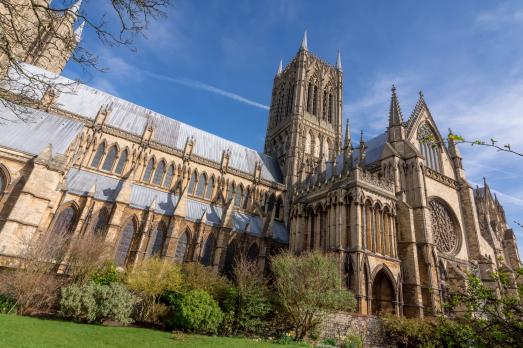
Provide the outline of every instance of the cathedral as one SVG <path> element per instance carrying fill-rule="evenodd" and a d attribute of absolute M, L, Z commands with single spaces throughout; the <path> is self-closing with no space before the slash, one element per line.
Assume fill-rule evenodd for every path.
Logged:
<path fill-rule="evenodd" d="M 511 274 L 520 264 L 514 232 L 508 226 L 502 205 L 485 182 L 483 186 L 474 188 L 468 183 L 458 147 L 451 139 L 444 138 L 421 93 L 409 119 L 404 119 L 394 85 L 391 92 L 388 124 L 383 124 L 383 133 L 371 139 L 351 140 L 349 123 L 342 124 L 343 72 L 340 53 L 334 66 L 309 51 L 306 33 L 296 55 L 284 68 L 281 61 L 274 79 L 263 153 L 209 133 L 60 75 L 71 53 L 50 54 L 45 41 L 27 48 L 18 47 L 20 65 L 29 73 L 53 78 L 68 86 L 67 90 L 44 90 L 30 97 L 35 107 L 23 107 L 29 122 L 22 122 L 5 102 L 0 108 L 0 170 L 0 266 L 14 267 L 24 248 L 24 240 L 55 234 L 73 236 L 96 234 L 111 244 L 115 263 L 124 269 L 152 255 L 176 262 L 199 262 L 229 275 L 239 254 L 258 264 L 261 273 L 270 271 L 270 256 L 287 249 L 298 254 L 315 249 L 336 255 L 344 284 L 357 298 L 357 311 L 362 314 L 392 313 L 412 317 L 439 314 L 449 291 L 463 285 L 469 272 L 500 291 L 506 291 L 491 276 L 492 271 L 503 270 Z M 75 43 L 80 41 L 83 27 L 73 16 L 61 22 Z M 0 85 L 5 93 L 21 97 L 16 81 L 22 84 L 27 75 L 19 74 Z M 2 76 L 17 74 L 2 64 Z M 80 0 L 71 12 L 78 11 Z"/>

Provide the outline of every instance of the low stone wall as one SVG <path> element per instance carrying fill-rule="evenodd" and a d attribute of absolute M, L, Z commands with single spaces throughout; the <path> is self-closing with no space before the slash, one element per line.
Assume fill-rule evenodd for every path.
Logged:
<path fill-rule="evenodd" d="M 385 334 L 382 320 L 374 316 L 368 316 L 351 313 L 341 312 L 338 312 L 328 315 L 323 324 L 321 336 L 325 338 L 328 337 L 341 337 L 346 336 L 348 332 L 359 334 L 362 338 L 366 347 L 387 347 Z"/>

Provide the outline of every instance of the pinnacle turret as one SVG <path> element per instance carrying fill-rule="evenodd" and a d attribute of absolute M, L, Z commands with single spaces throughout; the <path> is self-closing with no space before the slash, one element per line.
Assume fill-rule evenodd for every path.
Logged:
<path fill-rule="evenodd" d="M 343 71 L 341 61 L 341 55 L 340 50 L 338 50 L 336 62 L 336 67 L 339 71 Z"/>
<path fill-rule="evenodd" d="M 275 75 L 280 76 L 283 70 L 282 64 L 282 60 L 281 58 L 278 66 L 277 73 L 277 74 Z"/>
<path fill-rule="evenodd" d="M 74 33 L 76 42 L 79 43 L 81 41 L 83 30 L 85 25 L 85 21 L 82 21 L 82 22 L 77 29 L 75 29 Z"/>
<path fill-rule="evenodd" d="M 396 88 L 393 84 L 391 91 L 392 93 L 391 97 L 391 101 L 389 115 L 389 127 L 393 126 L 402 125 L 403 123 L 403 117 L 400 106 L 398 98 L 396 92 Z"/>
<path fill-rule="evenodd" d="M 300 50 L 303 50 L 308 51 L 308 45 L 307 34 L 307 30 L 305 30 L 303 38 L 301 43 Z"/>

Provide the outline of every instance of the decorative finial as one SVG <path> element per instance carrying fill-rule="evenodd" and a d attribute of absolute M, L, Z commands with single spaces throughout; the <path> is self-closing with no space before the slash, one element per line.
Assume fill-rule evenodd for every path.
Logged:
<path fill-rule="evenodd" d="M 341 55 L 340 50 L 338 50 L 336 62 L 336 67 L 339 71 L 343 71 L 341 61 Z"/>
<path fill-rule="evenodd" d="M 282 59 L 280 59 L 280 60 L 277 72 L 277 76 L 280 76 L 283 70 L 282 63 Z"/>
<path fill-rule="evenodd" d="M 82 22 L 74 32 L 75 38 L 75 39 L 77 43 L 81 41 L 81 39 L 83 31 L 85 25 L 85 21 L 82 21 Z"/>
<path fill-rule="evenodd" d="M 304 34 L 300 48 L 301 49 L 306 50 L 304 51 L 308 51 L 308 45 L 307 34 L 307 30 L 305 30 Z"/>
<path fill-rule="evenodd" d="M 420 90 L 419 93 L 419 97 L 422 98 L 424 97 L 424 95 L 422 90 Z"/>

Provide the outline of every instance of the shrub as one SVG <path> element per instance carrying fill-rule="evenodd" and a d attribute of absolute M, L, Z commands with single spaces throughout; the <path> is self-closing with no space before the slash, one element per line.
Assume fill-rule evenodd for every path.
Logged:
<path fill-rule="evenodd" d="M 342 348 L 359 348 L 363 346 L 363 341 L 362 337 L 358 334 L 349 331 L 346 336 L 342 339 L 342 341 L 340 345 Z"/>
<path fill-rule="evenodd" d="M 16 310 L 16 300 L 6 295 L 2 294 L 0 294 L 0 313 L 3 314 L 8 314 L 12 312 L 14 310 Z"/>
<path fill-rule="evenodd" d="M 337 345 L 337 340 L 335 338 L 329 337 L 322 340 L 321 344 L 327 346 L 332 346 L 336 347 Z"/>
<path fill-rule="evenodd" d="M 230 287 L 227 292 L 227 296 L 222 303 L 222 308 L 225 313 L 224 325 L 222 325 L 223 331 L 230 330 L 229 334 L 237 335 L 240 332 L 250 335 L 258 335 L 262 334 L 266 326 L 268 320 L 267 316 L 271 309 L 271 304 L 268 297 L 269 293 L 266 282 L 255 263 L 248 261 L 245 257 L 241 256 L 237 261 L 233 272 L 233 276 L 237 287 Z"/>
<path fill-rule="evenodd" d="M 384 318 L 384 329 L 386 334 L 390 340 L 389 342 L 398 347 L 404 347 L 408 348 L 413 347 L 426 347 L 430 345 L 430 343 L 434 341 L 434 327 L 433 323 L 425 319 L 410 319 L 402 317 L 390 316 Z"/>
<path fill-rule="evenodd" d="M 96 235 L 91 231 L 90 231 L 79 237 L 74 237 L 68 242 L 66 257 L 67 269 L 67 273 L 70 282 L 82 284 L 89 282 L 95 273 L 106 265 L 111 256 L 111 251 L 112 251 L 110 243 L 100 236 Z"/>
<path fill-rule="evenodd" d="M 126 282 L 129 288 L 139 296 L 140 300 L 137 307 L 136 318 L 139 321 L 150 321 L 155 319 L 157 313 L 155 311 L 158 307 L 160 296 L 167 291 L 179 291 L 182 283 L 182 275 L 179 265 L 165 260 L 161 260 L 157 258 L 149 258 L 137 264 L 127 275 Z"/>
<path fill-rule="evenodd" d="M 196 289 L 204 290 L 220 302 L 227 296 L 227 292 L 231 284 L 227 279 L 216 272 L 210 267 L 206 267 L 199 263 L 192 262 L 190 263 L 185 263 L 182 268 L 183 280 L 181 291 L 186 292 Z"/>
<path fill-rule="evenodd" d="M 60 303 L 61 310 L 64 316 L 72 318 L 79 321 L 94 322 L 100 322 L 107 319 L 112 320 L 116 320 L 125 325 L 131 322 L 131 314 L 135 300 L 133 295 L 129 292 L 125 286 L 119 283 L 112 283 L 109 285 L 101 285 L 93 282 L 83 285 L 78 285 L 74 284 L 62 289 L 62 297 Z"/>
<path fill-rule="evenodd" d="M 179 294 L 170 297 L 173 313 L 169 321 L 169 323 L 172 327 L 194 332 L 207 333 L 215 333 L 223 319 L 223 314 L 219 307 L 218 303 L 205 291 L 196 289 L 183 294 Z"/>
<path fill-rule="evenodd" d="M 317 252 L 313 252 L 299 256 L 287 252 L 273 257 L 271 261 L 275 280 L 275 284 L 282 308 L 291 322 L 295 332 L 295 339 L 302 339 L 320 325 L 328 310 L 354 310 L 355 300 L 352 294 L 346 289 L 340 286 L 341 282 L 336 258 Z"/>
<path fill-rule="evenodd" d="M 121 280 L 121 276 L 117 269 L 116 265 L 112 262 L 106 262 L 101 268 L 95 271 L 91 278 L 92 281 L 100 285 L 109 285 L 113 283 L 119 282 Z"/>

